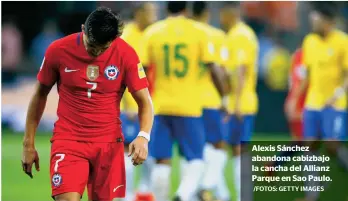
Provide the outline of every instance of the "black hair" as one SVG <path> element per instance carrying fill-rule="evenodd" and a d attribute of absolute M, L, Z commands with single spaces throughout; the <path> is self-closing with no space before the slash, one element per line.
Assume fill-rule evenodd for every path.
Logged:
<path fill-rule="evenodd" d="M 240 2 L 238 1 L 225 1 L 223 5 L 223 7 L 228 7 L 239 8 L 240 6 Z"/>
<path fill-rule="evenodd" d="M 192 9 L 194 17 L 195 16 L 200 16 L 207 10 L 207 6 L 205 1 L 194 1 L 193 4 Z"/>
<path fill-rule="evenodd" d="M 185 10 L 187 6 L 187 2 L 185 1 L 169 1 L 167 4 L 167 10 L 172 14 L 176 14 L 181 12 Z"/>
<path fill-rule="evenodd" d="M 313 10 L 317 11 L 318 12 L 325 17 L 331 20 L 333 20 L 336 16 L 338 11 L 337 8 L 337 4 L 334 2 L 323 1 L 319 1 L 317 2 L 312 2 L 312 6 Z"/>
<path fill-rule="evenodd" d="M 87 35 L 89 42 L 95 44 L 99 45 L 103 45 L 111 41 L 120 36 L 121 36 L 123 28 L 123 23 L 120 17 L 117 13 L 112 12 L 110 8 L 103 7 L 99 7 L 88 16 L 86 20 L 84 25 L 85 27 L 85 34 Z"/>

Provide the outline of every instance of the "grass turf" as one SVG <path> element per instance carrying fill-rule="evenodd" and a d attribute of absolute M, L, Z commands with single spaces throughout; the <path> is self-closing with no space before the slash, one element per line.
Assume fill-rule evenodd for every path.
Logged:
<path fill-rule="evenodd" d="M 34 176 L 33 180 L 24 174 L 21 167 L 22 135 L 17 134 L 15 135 L 8 131 L 4 131 L 2 134 L 2 201 L 20 201 L 24 200 L 29 201 L 40 201 L 51 200 L 50 195 L 51 192 L 50 185 L 51 180 L 49 174 L 49 165 L 50 143 L 49 141 L 50 135 L 42 133 L 38 134 L 36 138 L 36 147 L 39 153 L 40 159 L 40 172 L 33 171 Z M 176 150 L 173 162 L 173 169 L 171 177 L 172 178 L 171 189 L 171 196 L 177 188 L 180 180 L 179 174 L 179 158 Z M 233 197 L 234 194 L 233 185 L 233 167 L 230 159 L 225 172 L 228 186 Z M 274 136 L 268 135 L 257 135 L 253 140 L 273 140 L 284 141 L 290 139 L 285 135 L 278 135 Z M 83 196 L 83 200 L 87 201 L 87 196 Z M 136 176 L 139 177 L 139 171 Z"/>

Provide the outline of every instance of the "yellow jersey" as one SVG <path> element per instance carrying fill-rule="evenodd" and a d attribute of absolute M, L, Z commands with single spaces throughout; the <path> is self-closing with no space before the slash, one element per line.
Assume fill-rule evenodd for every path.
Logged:
<path fill-rule="evenodd" d="M 221 98 L 218 92 L 218 91 L 214 85 L 209 71 L 202 61 L 200 65 L 199 81 L 202 92 L 202 103 L 204 108 L 214 109 L 218 109 L 221 105 Z M 209 36 L 209 38 L 211 42 L 214 47 L 213 49 L 211 48 L 214 52 L 215 63 L 221 65 L 223 64 L 223 56 L 222 58 L 223 45 L 225 41 L 225 34 L 223 31 L 206 24 L 201 23 L 204 30 Z"/>
<path fill-rule="evenodd" d="M 198 117 L 202 115 L 202 105 L 200 88 L 197 82 L 200 69 L 199 62 L 210 63 L 214 62 L 214 56 L 210 41 L 201 24 L 194 21 L 183 16 L 177 16 L 175 17 L 169 17 L 152 25 L 145 30 L 144 45 L 144 58 L 142 61 L 144 66 L 153 65 L 155 73 L 153 101 L 154 102 L 155 114 L 160 115 L 185 116 Z"/>
<path fill-rule="evenodd" d="M 142 57 L 140 54 L 144 52 L 141 50 L 142 45 L 143 31 L 140 30 L 136 24 L 131 22 L 124 27 L 123 33 L 121 37 L 124 40 L 130 45 L 134 48 L 140 59 L 140 61 Z M 121 111 L 125 111 L 132 112 L 136 113 L 138 111 L 138 107 L 130 92 L 126 90 L 121 101 Z"/>
<path fill-rule="evenodd" d="M 258 99 L 256 91 L 257 77 L 258 69 L 257 63 L 259 51 L 259 47 L 257 37 L 253 30 L 249 26 L 242 22 L 239 22 L 228 31 L 227 35 L 227 39 L 226 46 L 228 53 L 228 58 L 225 65 L 228 70 L 231 74 L 231 80 L 232 92 L 230 96 L 230 103 L 229 110 L 232 114 L 234 111 L 236 98 L 234 92 L 237 86 L 236 80 L 238 79 L 236 70 L 237 71 L 238 67 L 243 66 L 246 68 L 244 85 L 242 89 L 241 96 L 241 100 L 240 110 L 242 114 L 248 115 L 256 114 L 258 110 Z"/>
<path fill-rule="evenodd" d="M 306 109 L 319 110 L 324 108 L 326 103 L 334 94 L 335 90 L 343 85 L 344 76 L 344 70 L 348 70 L 348 43 L 347 34 L 338 30 L 334 30 L 324 39 L 317 34 L 311 33 L 306 36 L 303 43 L 303 63 L 308 72 L 309 86 L 306 98 L 305 105 Z M 333 106 L 339 110 L 345 110 L 347 106 L 347 96 L 344 95 L 336 101 Z"/>

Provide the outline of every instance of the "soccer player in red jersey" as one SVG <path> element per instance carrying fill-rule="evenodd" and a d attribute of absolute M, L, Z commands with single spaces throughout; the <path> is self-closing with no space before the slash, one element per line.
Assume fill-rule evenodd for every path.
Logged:
<path fill-rule="evenodd" d="M 294 139 L 293 145 L 301 145 L 301 141 L 303 138 L 303 130 L 302 113 L 303 113 L 306 96 L 306 90 L 302 93 L 298 102 L 296 106 L 296 111 L 292 111 L 290 107 L 289 108 L 289 103 L 293 97 L 294 90 L 299 87 L 302 79 L 303 79 L 305 71 L 304 72 L 302 61 L 302 50 L 298 49 L 293 55 L 289 80 L 289 92 L 285 102 L 285 112 L 292 137 L 293 141 Z M 291 156 L 297 153 L 297 152 L 288 151 L 284 151 L 279 153 L 280 156 Z M 285 162 L 281 161 L 277 161 L 272 163 L 268 164 L 268 166 L 276 166 L 281 165 Z M 273 172 L 272 171 L 268 171 L 267 174 L 272 176 Z"/>
<path fill-rule="evenodd" d="M 122 31 L 122 23 L 119 17 L 107 8 L 98 8 L 89 15 L 82 27 L 82 32 L 73 34 L 53 42 L 48 48 L 37 77 L 38 81 L 36 89 L 30 103 L 28 110 L 25 135 L 23 142 L 23 152 L 22 161 L 23 171 L 32 178 L 32 165 L 35 164 L 36 170 L 39 171 L 39 158 L 35 146 L 35 133 L 46 104 L 47 96 L 52 86 L 57 82 L 59 101 L 57 113 L 58 119 L 55 124 L 51 141 L 50 173 L 51 177 L 52 197 L 57 201 L 79 201 L 87 185 L 89 200 L 98 201 L 110 201 L 118 197 L 125 197 L 125 176 L 123 138 L 120 117 L 120 101 L 127 86 L 138 106 L 140 125 L 140 131 L 138 136 L 129 146 L 134 165 L 140 165 L 148 156 L 148 143 L 153 121 L 153 105 L 147 88 L 148 83 L 142 66 L 135 51 L 123 40 L 119 37 Z"/>

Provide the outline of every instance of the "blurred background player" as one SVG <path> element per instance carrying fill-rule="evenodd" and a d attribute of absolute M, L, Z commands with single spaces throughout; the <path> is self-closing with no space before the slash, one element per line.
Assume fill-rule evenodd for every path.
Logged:
<path fill-rule="evenodd" d="M 289 108 L 289 102 L 291 102 L 293 98 L 294 90 L 300 87 L 300 84 L 305 72 L 304 73 L 303 60 L 303 54 L 301 49 L 297 49 L 292 57 L 292 61 L 289 80 L 289 92 L 285 104 L 285 112 L 290 130 L 291 135 L 294 142 L 293 145 L 301 145 L 303 138 L 303 123 L 302 118 L 304 107 L 306 95 L 306 90 L 302 92 L 297 103 L 296 108 Z M 292 151 L 284 151 L 280 153 L 279 152 L 279 156 L 291 156 L 297 153 Z M 285 161 L 279 160 L 266 165 L 269 166 L 275 166 L 282 165 Z M 267 174 L 271 175 L 274 172 L 270 171 Z M 290 111 L 291 109 L 295 109 L 295 111 Z"/>
<path fill-rule="evenodd" d="M 121 37 L 129 44 L 134 48 L 138 55 L 141 61 L 142 59 L 142 43 L 144 30 L 158 19 L 156 14 L 157 10 L 155 3 L 145 2 L 143 3 L 136 3 L 133 15 L 133 20 L 125 25 L 122 36 Z M 125 140 L 125 155 L 128 155 L 128 146 L 133 140 L 136 136 L 139 130 L 139 122 L 137 117 L 138 113 L 138 107 L 131 94 L 126 90 L 124 93 L 121 103 L 121 112 L 122 130 L 124 134 Z M 126 188 L 127 194 L 126 201 L 134 201 L 134 167 L 129 157 L 125 157 L 126 161 L 125 162 L 126 169 L 127 189 Z M 152 160 L 149 157 L 143 165 L 139 189 L 142 194 L 148 191 L 150 176 L 150 168 Z M 136 195 L 138 196 L 147 197 L 151 197 L 150 193 L 149 195 Z M 145 199 L 151 199 L 149 198 L 142 198 Z"/>
<path fill-rule="evenodd" d="M 294 99 L 289 102 L 289 111 L 293 113 L 296 111 L 296 106 L 300 99 L 301 95 L 306 88 L 308 82 L 309 86 L 305 104 L 305 110 L 303 115 L 304 129 L 304 138 L 307 144 L 311 146 L 311 152 L 307 155 L 318 155 L 318 148 L 316 140 L 323 139 L 329 153 L 337 156 L 346 168 L 348 168 L 348 153 L 347 149 L 343 147 L 340 141 L 346 139 L 347 123 L 347 96 L 346 92 L 348 87 L 348 55 L 347 50 L 348 39 L 347 34 L 335 28 L 335 16 L 337 12 L 335 2 L 312 2 L 313 9 L 310 14 L 310 19 L 313 31 L 305 37 L 302 48 L 303 52 L 303 61 L 305 72 L 299 88 L 294 90 Z M 307 192 L 305 200 L 317 200 L 319 196 L 319 192 Z M 320 182 L 305 182 L 305 186 L 315 186 L 320 185 Z M 305 176 L 311 175 L 318 176 L 319 172 L 311 171 L 307 171 Z M 290 114 L 292 117 L 296 114 Z"/>
<path fill-rule="evenodd" d="M 157 200 L 162 201 L 168 200 L 170 178 L 172 151 L 172 146 L 175 140 L 178 143 L 180 151 L 187 161 L 186 169 L 174 199 L 176 201 L 191 201 L 199 186 L 204 169 L 203 154 L 203 150 L 205 142 L 203 123 L 201 118 L 202 112 L 201 95 L 200 86 L 196 84 L 200 68 L 198 62 L 203 62 L 211 73 L 214 82 L 220 94 L 224 95 L 222 71 L 214 63 L 215 59 L 214 48 L 209 46 L 209 37 L 204 31 L 202 25 L 191 20 L 186 17 L 186 12 L 187 2 L 179 2 L 171 1 L 167 3 L 168 17 L 152 25 L 145 31 L 144 50 L 145 52 L 143 62 L 144 66 L 155 65 L 154 93 L 155 117 L 156 124 L 152 135 L 151 154 L 156 160 L 157 165 L 154 165 L 151 176 L 151 188 Z"/>
<path fill-rule="evenodd" d="M 221 10 L 221 22 L 223 29 L 227 31 L 227 39 L 226 44 L 228 51 L 228 57 L 225 66 L 231 75 L 231 80 L 232 92 L 230 98 L 230 105 L 229 110 L 232 114 L 229 120 L 228 143 L 232 146 L 233 156 L 235 188 L 237 193 L 237 200 L 249 201 L 252 200 L 252 195 L 251 170 L 250 171 L 246 168 L 241 171 L 241 154 L 243 150 L 243 157 L 249 157 L 247 152 L 244 152 L 242 146 L 250 141 L 252 136 L 254 124 L 254 119 L 258 109 L 258 99 L 256 91 L 257 77 L 257 62 L 259 49 L 257 37 L 252 29 L 242 21 L 241 17 L 240 6 L 238 2 L 226 2 L 224 6 Z M 243 188 L 243 192 L 241 192 L 241 181 L 244 181 Z M 251 164 L 243 164 L 243 167 L 247 167 L 251 166 Z M 250 160 L 242 160 L 246 161 Z"/>
<path fill-rule="evenodd" d="M 225 200 L 229 199 L 229 192 L 224 181 L 224 170 L 227 160 L 227 154 L 224 149 L 225 145 L 226 129 L 228 127 L 223 124 L 223 114 L 220 109 L 221 105 L 221 98 L 211 79 L 210 73 L 204 63 L 200 63 L 200 68 L 201 67 L 199 75 L 200 81 L 199 83 L 202 91 L 203 111 L 203 120 L 207 143 L 204 148 L 204 158 L 206 162 L 205 170 L 201 184 L 201 190 L 199 193 L 199 199 L 204 201 L 213 199 L 209 191 L 216 190 L 219 180 L 223 180 L 222 187 L 223 197 L 217 199 Z M 207 3 L 203 1 L 195 1 L 192 6 L 193 16 L 193 20 L 200 22 L 208 34 L 214 48 L 215 56 L 215 62 L 221 66 L 223 58 L 221 54 L 223 43 L 225 39 L 225 33 L 221 30 L 209 25 L 210 15 L 207 7 Z"/>

